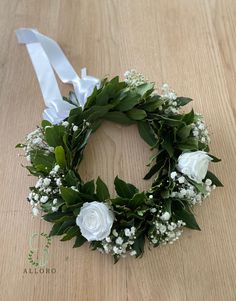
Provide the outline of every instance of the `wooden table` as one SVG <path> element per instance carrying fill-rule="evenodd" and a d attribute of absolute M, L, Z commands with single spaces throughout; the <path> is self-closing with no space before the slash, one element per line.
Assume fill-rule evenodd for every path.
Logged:
<path fill-rule="evenodd" d="M 0 106 L 0 202 L 1 206 L 0 215 L 0 300 L 6 301 L 19 300 L 43 300 L 118 301 L 195 300 L 236 300 L 236 229 L 236 185 L 235 181 L 236 157 L 235 123 L 236 105 L 236 1 L 192 0 L 96 0 L 50 0 L 10 0 L 0 0 Z M 141 260 L 127 258 L 114 266 L 110 257 L 88 250 L 88 245 L 76 250 L 72 248 L 72 241 L 63 243 L 54 237 L 49 252 L 48 270 L 40 273 L 32 268 L 28 261 L 29 241 L 33 233 L 49 232 L 50 224 L 31 216 L 30 208 L 25 200 L 28 193 L 28 186 L 35 183 L 35 178 L 26 176 L 26 171 L 19 164 L 27 161 L 17 156 L 19 151 L 14 149 L 15 144 L 23 140 L 25 134 L 33 130 L 40 121 L 44 104 L 34 72 L 25 47 L 18 45 L 13 31 L 20 27 L 36 27 L 42 32 L 58 41 L 77 71 L 85 65 L 91 74 L 101 78 L 106 75 L 112 76 L 134 67 L 159 84 L 167 81 L 179 95 L 193 97 L 195 110 L 203 113 L 212 135 L 211 151 L 222 159 L 222 163 L 210 167 L 226 185 L 223 189 L 218 189 L 196 211 L 197 218 L 202 228 L 201 232 L 185 230 L 182 239 L 173 245 L 147 251 Z M 113 190 L 113 178 L 117 175 L 145 189 L 150 184 L 142 181 L 150 151 L 139 136 L 135 126 L 127 128 L 105 122 L 89 142 L 81 169 L 83 176 L 88 179 L 101 176 Z M 43 242 L 43 236 L 33 241 L 38 247 L 38 253 Z M 69 87 L 61 86 L 62 92 L 67 93 Z"/>

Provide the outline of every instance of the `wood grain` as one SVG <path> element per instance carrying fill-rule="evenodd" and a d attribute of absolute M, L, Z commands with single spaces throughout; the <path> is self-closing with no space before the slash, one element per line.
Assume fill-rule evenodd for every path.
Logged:
<path fill-rule="evenodd" d="M 235 134 L 236 96 L 235 84 L 236 80 L 236 2 L 232 0 L 122 0 L 50 0 L 10 0 L 0 0 L 0 105 L 0 200 L 1 204 L 0 217 L 0 300 L 77 300 L 102 301 L 106 300 L 145 301 L 168 300 L 173 301 L 224 300 L 236 300 L 236 259 L 235 254 L 236 204 L 235 200 L 236 138 Z M 19 160 L 14 146 L 39 123 L 44 105 L 35 75 L 25 48 L 17 44 L 14 32 L 17 27 L 36 27 L 42 32 L 58 41 L 77 71 L 85 65 L 91 74 L 100 78 L 106 75 L 122 75 L 125 70 L 134 67 L 158 83 L 167 82 L 180 94 L 195 98 L 194 109 L 203 113 L 212 133 L 211 152 L 222 158 L 223 162 L 211 167 L 223 181 L 225 187 L 216 191 L 196 212 L 202 231 L 198 232 L 185 230 L 181 240 L 172 246 L 147 251 L 141 260 L 128 258 L 113 266 L 111 258 L 88 250 L 87 246 L 77 249 L 72 249 L 72 242 L 62 243 L 55 237 L 49 250 L 49 268 L 55 268 L 57 273 L 39 274 L 25 274 L 23 270 L 31 267 L 27 260 L 29 249 L 29 239 L 34 232 L 49 232 L 50 224 L 31 217 L 29 205 L 25 202 L 29 186 L 35 182 L 19 164 L 25 160 Z M 114 177 L 118 175 L 134 183 L 142 189 L 150 185 L 142 180 L 146 163 L 150 154 L 148 148 L 139 137 L 135 127 L 125 128 L 106 122 L 90 140 L 81 169 L 83 176 L 89 179 L 99 175 L 108 183 L 111 190 Z M 40 247 L 43 242 L 40 238 L 37 243 Z M 61 87 L 65 93 L 69 87 Z"/>

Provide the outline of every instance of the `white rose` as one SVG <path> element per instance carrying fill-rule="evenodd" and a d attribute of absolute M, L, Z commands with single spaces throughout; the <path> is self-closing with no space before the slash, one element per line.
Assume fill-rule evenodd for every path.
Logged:
<path fill-rule="evenodd" d="M 186 175 L 191 179 L 198 183 L 202 183 L 202 181 L 206 176 L 208 168 L 209 163 L 212 159 L 206 152 L 202 151 L 196 151 L 194 152 L 186 152 L 179 156 L 178 160 L 177 169 L 182 173 Z"/>
<path fill-rule="evenodd" d="M 76 224 L 80 227 L 81 233 L 88 241 L 94 241 L 92 240 L 100 241 L 109 236 L 114 220 L 114 216 L 112 212 L 106 204 L 95 201 L 88 203 L 84 203 L 81 209 L 79 214 L 76 219 Z"/>

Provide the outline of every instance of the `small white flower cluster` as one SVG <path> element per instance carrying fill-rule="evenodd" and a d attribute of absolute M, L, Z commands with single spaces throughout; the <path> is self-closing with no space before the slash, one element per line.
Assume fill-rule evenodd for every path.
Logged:
<path fill-rule="evenodd" d="M 40 212 L 40 209 L 39 211 L 41 205 L 46 203 L 50 200 L 52 200 L 52 206 L 51 208 L 52 212 L 56 212 L 58 210 L 58 206 L 57 205 L 58 201 L 55 197 L 55 195 L 59 193 L 59 188 L 62 184 L 62 179 L 59 172 L 60 168 L 59 165 L 55 165 L 53 169 L 50 172 L 49 176 L 45 178 L 41 177 L 40 176 L 38 180 L 35 185 L 35 186 L 31 192 L 29 193 L 28 200 L 29 200 L 32 207 L 32 211 L 33 215 L 37 216 Z"/>
<path fill-rule="evenodd" d="M 73 127 L 71 127 L 73 132 L 76 132 L 77 131 L 79 127 L 76 125 L 75 126 L 73 122 L 71 125 Z M 70 125 L 68 121 L 64 121 L 60 124 L 66 128 Z"/>
<path fill-rule="evenodd" d="M 37 128 L 36 130 L 30 133 L 26 136 L 26 139 L 24 147 L 24 152 L 25 150 L 27 160 L 30 161 L 30 152 L 33 150 L 38 150 L 36 149 L 44 150 L 47 154 L 54 151 L 54 148 L 47 145 L 47 144 L 44 140 L 44 135 L 41 128 Z"/>
<path fill-rule="evenodd" d="M 136 227 L 126 228 L 125 229 L 118 232 L 115 228 L 113 230 L 109 236 L 105 238 L 102 242 L 102 248 L 97 249 L 102 252 L 107 254 L 109 253 L 113 255 L 124 257 L 128 254 L 127 253 L 131 255 L 131 256 L 135 256 L 136 252 L 132 247 L 136 238 L 136 230 Z"/>
<path fill-rule="evenodd" d="M 69 125 L 70 127 L 71 128 L 73 132 L 77 132 L 79 128 L 78 126 L 73 123 L 71 123 L 70 125 L 68 121 L 64 121 L 60 124 L 66 128 L 68 128 Z M 82 131 L 85 127 L 89 127 L 91 125 L 88 121 L 84 120 L 83 121 L 83 127 Z"/>
<path fill-rule="evenodd" d="M 134 87 L 138 86 L 147 82 L 143 74 L 139 73 L 134 69 L 133 69 L 126 71 L 124 74 L 125 81 L 130 87 Z"/>
<path fill-rule="evenodd" d="M 167 114 L 179 114 L 180 112 L 178 108 L 178 105 L 176 101 L 177 97 L 176 93 L 172 90 L 170 88 L 168 84 L 166 83 L 162 85 L 161 90 L 162 92 L 161 97 L 165 102 L 163 106 L 165 106 L 164 113 Z M 162 109 L 161 107 L 160 109 Z"/>
<path fill-rule="evenodd" d="M 208 145 L 210 143 L 210 139 L 207 127 L 206 126 L 204 121 L 203 120 L 203 116 L 200 114 L 195 114 L 199 117 L 198 118 L 196 122 L 192 124 L 192 132 L 193 136 L 197 138 L 201 143 Z"/>
<path fill-rule="evenodd" d="M 182 232 L 182 228 L 186 225 L 182 220 L 178 220 L 177 222 L 171 222 L 170 220 L 171 216 L 169 212 L 164 212 L 161 210 L 159 210 L 157 215 L 153 222 L 151 229 L 148 234 L 148 237 L 151 243 L 155 246 L 170 244 L 173 244 L 174 241 L 178 240 Z"/>
<path fill-rule="evenodd" d="M 212 181 L 209 179 L 205 179 L 207 180 L 203 183 L 205 190 L 205 192 L 199 192 L 195 186 L 188 182 L 186 178 L 182 175 L 179 173 L 175 171 L 171 173 L 171 177 L 172 179 L 175 183 L 175 187 L 171 194 L 171 197 L 180 199 L 184 199 L 188 200 L 189 204 L 192 205 L 201 204 L 203 199 L 204 199 L 209 196 L 212 190 L 216 188 L 216 186 L 212 185 Z"/>

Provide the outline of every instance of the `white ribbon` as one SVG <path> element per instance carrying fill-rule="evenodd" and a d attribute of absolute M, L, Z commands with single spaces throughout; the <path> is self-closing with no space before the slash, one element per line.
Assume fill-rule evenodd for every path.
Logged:
<path fill-rule="evenodd" d="M 37 76 L 44 100 L 46 107 L 43 114 L 43 118 L 55 124 L 57 124 L 69 116 L 70 110 L 77 107 L 63 100 L 58 85 L 53 69 L 55 70 L 60 80 L 64 83 L 73 85 L 75 93 L 81 107 L 83 107 L 87 99 L 92 93 L 95 87 L 100 85 L 100 80 L 94 77 L 87 75 L 85 67 L 81 71 L 81 79 L 77 74 L 71 65 L 63 52 L 59 46 L 55 41 L 40 33 L 36 29 L 26 28 L 21 28 L 15 31 L 19 43 L 25 43 L 29 54 Z"/>

